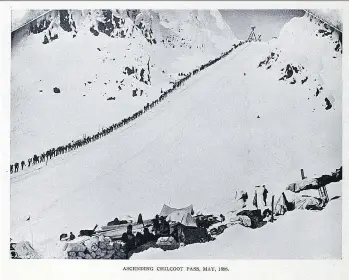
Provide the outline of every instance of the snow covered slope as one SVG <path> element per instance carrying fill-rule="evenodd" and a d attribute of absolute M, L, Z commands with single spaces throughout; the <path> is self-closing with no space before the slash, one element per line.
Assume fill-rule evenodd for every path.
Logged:
<path fill-rule="evenodd" d="M 291 183 L 300 179 L 299 169 L 304 168 L 306 177 L 314 177 L 329 174 L 341 165 L 341 95 L 340 80 L 341 52 L 336 50 L 336 38 L 322 37 L 318 31 L 319 27 L 302 18 L 293 20 L 285 27 L 279 39 L 266 43 L 251 43 L 238 48 L 225 58 L 193 77 L 164 101 L 135 121 L 102 139 L 73 152 L 58 157 L 44 165 L 15 174 L 11 177 L 11 237 L 15 240 L 31 240 L 30 227 L 26 220 L 30 214 L 35 246 L 46 257 L 55 257 L 60 233 L 72 231 L 76 234 L 80 229 L 91 228 L 97 223 L 103 225 L 117 217 L 129 214 L 136 217 L 140 213 L 145 217 L 152 217 L 161 210 L 163 203 L 179 208 L 193 203 L 195 210 L 207 213 L 225 213 L 230 210 L 235 191 L 243 189 L 251 193 L 256 185 L 266 184 L 270 194 L 278 195 Z M 319 213 L 301 212 L 280 218 L 276 224 L 246 234 L 246 229 L 234 228 L 224 233 L 217 244 L 225 244 L 232 238 L 256 238 L 261 242 L 268 242 L 261 239 L 275 231 L 274 239 L 287 233 L 284 227 L 291 231 L 288 242 L 292 246 L 281 249 L 270 245 L 262 254 L 250 247 L 245 255 L 240 245 L 233 254 L 224 253 L 222 257 L 294 257 L 296 251 L 299 258 L 319 258 L 324 257 L 339 258 L 340 234 L 339 226 L 340 200 L 333 200 L 325 211 Z M 321 238 L 333 237 L 335 247 L 317 248 L 310 246 L 304 251 L 298 232 L 322 228 L 332 218 L 335 225 L 328 231 L 317 237 L 316 242 L 321 244 Z M 193 250 L 187 247 L 188 258 L 199 258 L 202 250 Z M 331 109 L 326 109 L 324 104 L 324 97 L 333 97 Z M 206 246 L 215 258 L 222 258 L 209 249 L 215 246 L 213 242 L 198 246 Z M 171 254 L 175 257 L 177 253 L 168 252 L 155 255 L 164 259 Z M 335 186 L 335 195 L 341 195 L 341 184 Z M 74 107 L 79 114 L 79 103 L 65 105 Z M 274 51 L 274 57 L 258 67 Z M 45 124 L 50 122 L 49 115 L 45 115 Z M 299 67 L 286 70 L 288 64 Z M 322 88 L 316 97 L 319 83 Z M 309 81 L 302 82 L 307 75 Z"/>
<path fill-rule="evenodd" d="M 161 88 L 169 88 L 170 82 L 178 79 L 179 75 L 187 72 L 228 50 L 236 40 L 229 28 L 224 22 L 219 12 L 211 11 L 189 11 L 109 10 L 63 10 L 52 11 L 13 34 L 12 44 L 11 125 L 11 162 L 19 161 L 57 146 L 68 143 L 84 134 L 94 133 L 103 127 L 119 120 L 138 110 L 161 94 Z M 53 92 L 55 87 L 59 88 L 59 93 Z"/>

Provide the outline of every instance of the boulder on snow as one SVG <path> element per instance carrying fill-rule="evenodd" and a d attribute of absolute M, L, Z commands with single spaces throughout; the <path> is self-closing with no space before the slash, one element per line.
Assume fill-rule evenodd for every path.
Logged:
<path fill-rule="evenodd" d="M 54 93 L 60 93 L 60 89 L 58 87 L 54 87 L 53 89 Z"/>

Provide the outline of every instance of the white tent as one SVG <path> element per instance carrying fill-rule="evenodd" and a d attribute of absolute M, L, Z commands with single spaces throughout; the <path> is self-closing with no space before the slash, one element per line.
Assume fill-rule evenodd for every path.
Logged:
<path fill-rule="evenodd" d="M 168 222 L 172 222 L 179 223 L 185 226 L 196 227 L 197 227 L 195 219 L 194 219 L 188 211 L 184 210 L 176 210 L 178 211 L 174 211 L 169 215 L 168 215 L 166 219 Z"/>
<path fill-rule="evenodd" d="M 165 204 L 164 204 L 160 213 L 160 216 L 166 217 L 172 213 L 172 212 L 177 211 L 183 211 L 187 212 L 191 214 L 193 214 L 194 210 L 193 209 L 193 205 L 189 205 L 188 207 L 178 209 L 174 208 L 171 207 Z"/>

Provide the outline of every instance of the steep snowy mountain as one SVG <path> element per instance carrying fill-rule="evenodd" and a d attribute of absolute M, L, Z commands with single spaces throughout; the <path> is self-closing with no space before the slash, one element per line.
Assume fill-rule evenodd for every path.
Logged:
<path fill-rule="evenodd" d="M 48 149 L 71 141 L 85 134 L 90 134 L 132 113 L 160 95 L 162 89 L 169 88 L 171 83 L 198 66 L 228 50 L 236 40 L 228 26 L 224 22 L 218 11 L 191 11 L 109 10 L 60 10 L 47 13 L 27 26 L 13 33 L 12 44 L 12 80 L 11 99 L 12 105 L 11 116 L 12 120 L 11 137 L 11 160 L 17 161 Z M 49 121 L 43 121 L 41 116 L 49 116 Z"/>
<path fill-rule="evenodd" d="M 278 196 L 291 183 L 300 180 L 300 168 L 309 179 L 329 173 L 342 165 L 341 138 L 342 134 L 341 113 L 341 35 L 305 17 L 291 20 L 283 29 L 278 39 L 263 43 L 257 42 L 247 43 L 231 52 L 228 56 L 192 77 L 164 101 L 131 123 L 101 139 L 76 150 L 12 175 L 11 180 L 11 237 L 16 241 L 32 239 L 27 219 L 30 214 L 35 248 L 45 257 L 57 257 L 61 245 L 59 238 L 60 233 L 90 228 L 96 224 L 103 225 L 115 218 L 127 215 L 151 218 L 160 211 L 164 203 L 178 208 L 193 204 L 196 212 L 224 214 L 231 210 L 235 191 L 246 190 L 252 198 L 256 185 L 266 184 L 270 195 Z M 65 140 L 63 136 L 53 131 L 81 132 L 75 123 L 85 129 L 118 120 L 159 93 L 150 91 L 134 98 L 128 94 L 136 80 L 129 60 L 127 65 L 123 64 L 124 47 L 132 53 L 139 51 L 135 44 L 149 47 L 142 50 L 152 66 L 150 79 L 152 87 L 165 77 L 159 89 L 168 85 L 169 74 L 175 79 L 175 65 L 195 65 L 198 57 L 184 64 L 179 54 L 190 54 L 196 43 L 186 47 L 171 47 L 175 39 L 165 40 L 154 55 L 150 55 L 148 50 L 160 46 L 162 40 L 158 33 L 189 38 L 189 33 L 177 29 L 189 24 L 183 20 L 172 24 L 177 15 L 173 12 L 160 11 L 152 19 L 159 22 L 147 39 L 143 35 L 149 28 L 149 12 L 136 12 L 125 18 L 125 31 L 129 32 L 133 22 L 143 22 L 136 38 L 122 38 L 117 45 L 122 51 L 112 53 L 114 38 L 100 34 L 96 36 L 86 27 L 87 36 L 81 41 L 78 27 L 76 38 L 64 32 L 47 44 L 42 44 L 44 33 L 29 37 L 23 46 L 14 49 L 13 60 L 28 57 L 21 65 L 14 65 L 13 80 L 18 79 L 14 86 L 12 112 L 14 116 L 12 152 L 15 156 L 30 154 L 33 146 L 40 150 L 48 143 L 54 147 L 56 139 Z M 281 217 L 274 223 L 255 230 L 234 226 L 223 233 L 217 241 L 185 247 L 175 252 L 161 252 L 154 250 L 140 254 L 139 258 L 155 257 L 159 258 L 180 257 L 187 253 L 187 258 L 340 258 L 341 242 L 341 199 L 330 201 L 327 209 L 318 213 L 295 211 Z M 110 95 L 115 88 L 108 80 L 111 74 L 120 81 L 118 72 L 114 69 L 125 70 L 124 89 L 115 101 L 99 102 L 101 88 Z M 199 23 L 193 24 L 200 13 L 190 17 L 190 29 L 225 33 L 226 27 L 216 20 L 218 30 L 214 31 Z M 341 182 L 328 186 L 330 198 L 341 195 Z M 105 59 L 108 51 L 111 59 L 121 59 L 120 68 L 113 68 L 115 64 Z M 23 134 L 28 141 L 19 154 L 15 147 L 22 147 L 19 140 Z M 178 55 L 175 62 L 166 68 L 169 53 Z M 315 237 L 308 235 L 302 240 L 300 232 L 313 233 L 317 230 L 322 232 Z M 57 73 L 59 64 L 67 66 L 69 61 L 72 65 Z M 60 87 L 61 93 L 52 94 L 52 86 Z M 209 58 L 208 51 L 202 50 L 200 58 Z M 207 46 L 214 56 L 213 39 Z M 28 68 L 32 64 L 39 66 L 35 72 Z M 249 198 L 247 208 L 254 208 Z M 148 43 L 149 38 L 155 39 L 157 43 Z M 80 51 L 74 55 L 72 46 Z M 41 94 L 36 92 L 41 88 L 46 91 Z M 96 60 L 85 54 L 93 53 Z M 200 42 L 193 54 L 199 51 Z M 21 87 L 19 81 L 27 86 Z M 62 111 L 55 112 L 56 107 Z"/>
<path fill-rule="evenodd" d="M 273 40 L 268 43 L 270 47 L 270 52 L 263 57 L 257 67 L 272 72 L 274 78 L 284 83 L 291 84 L 297 90 L 301 87 L 308 90 L 307 96 L 309 102 L 313 104 L 313 111 L 320 109 L 331 110 L 341 110 L 342 82 L 341 68 L 342 60 L 342 41 L 341 34 L 326 24 L 310 21 L 308 17 L 304 16 L 303 18 L 295 18 L 285 25 L 280 34 L 278 40 Z"/>

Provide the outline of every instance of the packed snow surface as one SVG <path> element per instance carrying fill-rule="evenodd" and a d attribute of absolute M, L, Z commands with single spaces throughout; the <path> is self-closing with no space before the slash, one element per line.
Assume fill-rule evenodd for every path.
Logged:
<path fill-rule="evenodd" d="M 341 108 L 340 73 L 341 55 L 333 51 L 332 44 L 325 38 L 315 37 L 314 30 L 305 18 L 292 21 L 283 31 L 285 35 L 290 34 L 288 41 L 274 40 L 268 43 L 252 43 L 244 45 L 217 63 L 196 75 L 157 106 L 130 124 L 100 140 L 40 165 L 11 176 L 11 237 L 15 240 L 31 240 L 31 229 L 35 248 L 46 257 L 56 257 L 60 233 L 92 228 L 96 223 L 101 226 L 117 217 L 128 215 L 136 217 L 140 213 L 146 218 L 150 218 L 159 212 L 164 203 L 178 208 L 193 204 L 195 210 L 205 213 L 225 213 L 229 211 L 236 190 L 247 190 L 252 198 L 254 186 L 265 184 L 271 194 L 279 195 L 291 183 L 300 179 L 300 168 L 304 169 L 308 178 L 329 174 L 341 165 Z M 139 258 L 334 258 L 340 258 L 341 235 L 341 199 L 331 201 L 325 210 L 316 213 L 304 211 L 286 213 L 275 222 L 257 230 L 252 230 L 238 226 L 227 229 L 216 241 L 188 246 L 175 252 L 162 252 L 153 249 L 140 254 Z M 286 67 L 287 63 L 301 64 L 305 67 L 303 74 L 308 76 L 309 82 L 292 84 L 280 80 L 282 67 Z M 279 60 L 268 70 L 257 65 L 277 48 L 280 52 Z M 334 101 L 331 110 L 324 109 L 324 97 L 331 95 Z M 335 190 L 332 196 L 341 195 L 341 183 L 329 185 L 328 190 Z M 37 115 L 43 127 L 50 122 L 50 114 Z M 318 97 L 314 95 L 319 80 L 324 88 Z M 60 107 L 62 122 L 70 117 L 64 115 L 64 107 Z M 80 109 L 66 98 L 66 106 L 75 106 L 78 114 Z M 21 112 L 24 117 L 31 112 L 29 107 Z M 307 45 L 317 45 L 314 50 L 308 51 Z M 119 120 L 110 115 L 111 121 L 106 124 Z M 84 119 L 75 118 L 84 125 Z M 25 221 L 30 214 L 31 222 Z"/>

